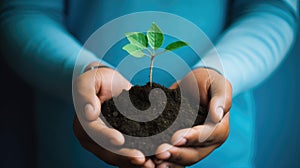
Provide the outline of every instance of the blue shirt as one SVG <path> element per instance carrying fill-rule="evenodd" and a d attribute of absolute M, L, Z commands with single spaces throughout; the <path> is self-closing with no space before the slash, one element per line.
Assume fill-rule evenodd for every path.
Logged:
<path fill-rule="evenodd" d="M 187 2 L 176 0 L 171 2 L 158 0 L 147 1 L 131 0 L 126 1 L 102 0 L 86 1 L 72 0 L 68 1 L 58 0 L 47 0 L 43 1 L 33 0 L 24 1 L 16 0 L 1 1 L 0 29 L 1 41 L 1 50 L 12 67 L 26 80 L 36 88 L 36 111 L 38 139 L 38 167 L 109 167 L 81 147 L 72 133 L 72 122 L 74 110 L 72 106 L 71 82 L 74 66 L 82 67 L 94 60 L 99 60 L 94 51 L 87 48 L 82 49 L 83 45 L 96 30 L 108 22 L 123 15 L 135 12 L 150 11 L 160 11 L 178 15 L 187 19 L 199 27 L 214 44 L 219 54 L 218 58 L 222 66 L 216 63 L 215 55 L 209 52 L 200 60 L 196 58 L 190 50 L 178 50 L 179 55 L 192 55 L 184 59 L 190 67 L 208 66 L 219 71 L 232 83 L 234 96 L 230 122 L 231 131 L 229 137 L 225 143 L 206 158 L 193 167 L 251 167 L 254 150 L 254 118 L 255 114 L 254 103 L 250 89 L 258 84 L 271 74 L 284 58 L 293 42 L 296 30 L 297 0 L 267 1 L 237 1 L 233 4 L 222 0 L 200 1 L 196 0 Z M 122 55 L 122 51 L 117 50 L 122 42 L 115 45 L 104 57 L 105 61 L 114 66 L 118 65 L 122 58 L 114 55 Z M 156 71 L 158 77 L 154 80 L 169 86 L 175 80 Z M 141 77 L 132 79 L 133 84 L 144 83 L 149 79 Z M 80 59 L 76 62 L 79 51 L 85 54 L 85 59 Z M 123 28 L 110 30 L 118 32 Z M 105 38 L 98 42 L 105 44 Z"/>

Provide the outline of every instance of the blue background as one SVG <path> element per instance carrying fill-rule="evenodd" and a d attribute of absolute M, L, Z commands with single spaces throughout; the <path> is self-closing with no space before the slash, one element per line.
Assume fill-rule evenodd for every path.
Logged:
<path fill-rule="evenodd" d="M 257 148 L 255 158 L 256 166 L 259 167 L 300 167 L 300 120 L 300 98 L 299 100 L 300 91 L 299 87 L 300 83 L 300 36 L 298 32 L 298 38 L 294 48 L 291 51 L 289 56 L 279 68 L 275 71 L 271 77 L 254 90 L 257 114 L 256 115 L 256 129 L 257 133 L 256 140 Z"/>

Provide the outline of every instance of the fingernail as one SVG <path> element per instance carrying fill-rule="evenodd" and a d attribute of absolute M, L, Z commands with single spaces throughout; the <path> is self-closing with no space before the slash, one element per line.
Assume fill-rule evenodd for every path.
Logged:
<path fill-rule="evenodd" d="M 180 146 L 185 145 L 187 143 L 187 139 L 186 138 L 182 138 L 175 144 L 173 145 Z"/>
<path fill-rule="evenodd" d="M 222 108 L 220 107 L 218 107 L 216 111 L 218 118 L 218 119 L 220 122 L 223 117 L 223 113 L 224 113 Z"/>
<path fill-rule="evenodd" d="M 135 158 L 132 160 L 131 161 L 132 164 L 140 164 L 144 162 L 144 158 L 140 158 L 138 157 L 136 158 Z"/>
<path fill-rule="evenodd" d="M 171 153 L 167 151 L 166 151 L 162 153 L 161 152 L 160 156 L 165 159 L 167 159 L 171 157 Z"/>
<path fill-rule="evenodd" d="M 164 161 L 163 160 L 155 158 L 153 160 L 155 164 L 160 164 Z"/>
<path fill-rule="evenodd" d="M 119 145 L 120 143 L 120 141 L 114 138 L 110 140 L 110 143 L 114 145 Z"/>

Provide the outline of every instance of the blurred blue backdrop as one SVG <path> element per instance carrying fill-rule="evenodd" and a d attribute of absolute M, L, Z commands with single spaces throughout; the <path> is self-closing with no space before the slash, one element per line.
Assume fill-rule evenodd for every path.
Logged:
<path fill-rule="evenodd" d="M 299 154 L 300 150 L 300 109 L 297 107 L 300 106 L 300 100 L 298 96 L 300 93 L 300 36 L 298 32 L 298 38 L 294 47 L 287 58 L 279 68 L 274 72 L 272 76 L 254 90 L 256 102 L 257 117 L 256 122 L 256 128 L 257 134 L 256 138 L 257 148 L 257 152 L 255 156 L 255 163 L 258 168 L 269 167 L 279 168 L 283 167 L 296 168 L 300 168 L 300 158 Z"/>

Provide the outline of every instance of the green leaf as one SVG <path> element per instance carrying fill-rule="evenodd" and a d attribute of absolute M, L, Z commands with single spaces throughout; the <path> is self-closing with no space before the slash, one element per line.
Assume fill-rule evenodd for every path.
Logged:
<path fill-rule="evenodd" d="M 143 33 L 137 32 L 128 32 L 130 33 L 125 33 L 126 36 L 130 43 L 138 47 L 142 48 L 146 48 L 147 46 L 147 38 Z"/>
<path fill-rule="evenodd" d="M 167 46 L 166 46 L 165 50 L 171 51 L 182 47 L 184 46 L 188 46 L 189 45 L 185 42 L 181 41 L 177 41 L 172 43 Z"/>
<path fill-rule="evenodd" d="M 147 34 L 148 42 L 151 48 L 155 50 L 162 46 L 164 38 L 164 36 L 162 32 L 157 25 L 153 22 L 151 27 L 150 28 L 147 32 Z"/>
<path fill-rule="evenodd" d="M 128 45 L 125 45 L 122 49 L 126 51 L 131 55 L 138 58 L 143 57 L 145 55 L 141 48 L 135 45 L 131 44 L 126 44 Z"/>

